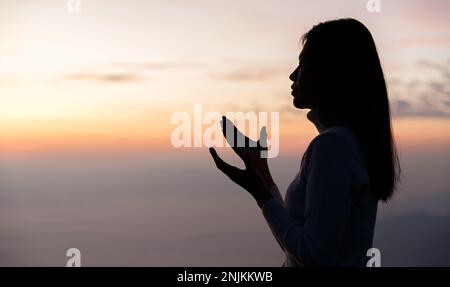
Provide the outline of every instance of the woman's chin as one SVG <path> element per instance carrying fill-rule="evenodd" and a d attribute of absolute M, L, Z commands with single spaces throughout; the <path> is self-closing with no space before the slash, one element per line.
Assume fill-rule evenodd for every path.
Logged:
<path fill-rule="evenodd" d="M 294 97 L 293 102 L 294 107 L 296 107 L 298 109 L 309 109 L 309 105 L 308 105 L 304 102 L 300 100 L 299 99 Z"/>

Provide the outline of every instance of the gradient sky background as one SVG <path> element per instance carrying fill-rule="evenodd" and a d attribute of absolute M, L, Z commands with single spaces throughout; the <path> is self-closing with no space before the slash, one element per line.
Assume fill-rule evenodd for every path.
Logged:
<path fill-rule="evenodd" d="M 216 170 L 205 148 L 174 149 L 170 142 L 172 114 L 179 111 L 192 112 L 194 103 L 202 103 L 205 111 L 280 111 L 280 156 L 271 161 L 271 168 L 280 187 L 284 191 L 297 172 L 302 152 L 317 132 L 305 118 L 305 112 L 293 109 L 288 76 L 297 64 L 301 36 L 318 22 L 341 17 L 353 17 L 363 22 L 372 33 L 378 47 L 388 85 L 394 118 L 393 122 L 404 172 L 400 192 L 391 204 L 381 208 L 376 241 L 389 265 L 450 265 L 450 253 L 448 248 L 450 216 L 450 34 L 450 1 L 382 1 L 382 13 L 367 13 L 365 0 L 331 1 L 142 1 L 82 0 L 80 13 L 67 13 L 65 0 L 32 1 L 28 0 L 6 1 L 0 0 L 0 239 L 0 265 L 64 265 L 66 249 L 73 246 L 81 249 L 86 265 L 281 265 L 282 254 L 258 210 L 247 194 L 233 185 Z M 223 151 L 227 160 L 239 164 L 231 154 Z M 421 229 L 417 238 L 408 233 L 415 228 Z M 403 248 L 405 239 L 410 242 L 410 249 Z"/>

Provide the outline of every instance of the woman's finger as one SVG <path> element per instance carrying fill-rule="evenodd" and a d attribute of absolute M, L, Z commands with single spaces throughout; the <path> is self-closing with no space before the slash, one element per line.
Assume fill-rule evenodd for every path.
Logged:
<path fill-rule="evenodd" d="M 251 152 L 248 152 L 244 151 L 242 155 L 242 158 L 244 162 L 246 169 L 249 170 L 255 169 L 253 155 Z"/>
<path fill-rule="evenodd" d="M 257 147 L 258 145 L 257 143 L 246 136 L 240 131 L 237 128 L 233 123 L 233 122 L 228 119 L 224 116 L 223 116 L 221 121 L 222 129 L 223 134 L 229 144 L 238 155 L 242 158 L 242 153 L 245 148 L 252 147 Z"/>
<path fill-rule="evenodd" d="M 237 177 L 239 172 L 242 172 L 242 170 L 231 165 L 230 165 L 221 159 L 214 148 L 209 148 L 209 150 L 211 154 L 218 169 L 220 170 L 233 180 L 236 180 Z"/>
<path fill-rule="evenodd" d="M 219 157 L 215 149 L 213 148 L 209 148 L 209 151 L 212 156 L 215 163 L 218 168 L 221 169 L 225 162 Z"/>
<path fill-rule="evenodd" d="M 260 131 L 260 140 L 258 142 L 258 147 L 260 147 L 262 149 L 267 149 L 267 131 L 266 126 L 263 126 Z"/>
<path fill-rule="evenodd" d="M 243 147 L 248 143 L 249 139 L 236 128 L 232 121 L 231 121 L 224 116 L 223 116 L 221 121 L 222 129 L 223 134 L 230 146 L 234 149 L 238 147 Z"/>

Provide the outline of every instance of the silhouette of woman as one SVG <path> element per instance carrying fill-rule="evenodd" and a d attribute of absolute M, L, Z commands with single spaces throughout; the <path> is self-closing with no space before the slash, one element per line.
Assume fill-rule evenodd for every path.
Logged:
<path fill-rule="evenodd" d="M 210 148 L 210 152 L 218 168 L 252 195 L 256 200 L 273 234 L 287 256 L 282 266 L 365 266 L 368 259 L 366 253 L 372 246 L 378 201 L 388 201 L 395 189 L 399 178 L 400 167 L 392 135 L 389 103 L 384 76 L 374 41 L 368 29 L 359 21 L 352 19 L 339 19 L 318 24 L 303 36 L 303 48 L 299 57 L 299 66 L 291 73 L 293 104 L 298 109 L 311 109 L 307 116 L 320 132 L 310 143 L 302 158 L 299 172 L 290 185 L 283 200 L 271 176 L 266 159 L 258 156 L 262 146 L 258 143 L 257 147 L 239 147 L 234 143 L 233 150 L 243 159 L 246 169 L 242 170 L 225 163 L 217 154 L 214 148 Z M 224 135 L 231 121 L 223 117 Z M 238 135 L 238 131 L 234 126 L 234 132 Z M 247 143 L 252 140 L 245 137 Z"/>

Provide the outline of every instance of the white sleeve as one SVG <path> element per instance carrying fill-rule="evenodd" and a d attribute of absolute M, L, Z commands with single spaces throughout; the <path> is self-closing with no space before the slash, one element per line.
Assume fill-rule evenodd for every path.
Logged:
<path fill-rule="evenodd" d="M 284 201 L 276 184 L 274 184 L 270 192 L 273 197 L 277 200 L 283 205 L 284 205 Z"/>
<path fill-rule="evenodd" d="M 264 216 L 277 240 L 284 250 L 300 262 L 306 265 L 336 265 L 341 241 L 351 209 L 351 177 L 348 166 L 348 150 L 345 144 L 327 136 L 314 144 L 310 161 L 307 171 L 306 200 L 304 223 L 296 221 L 279 201 L 273 198 L 265 202 L 261 209 Z"/>
<path fill-rule="evenodd" d="M 274 184 L 270 192 L 272 194 L 273 198 L 267 201 L 272 201 L 272 200 L 276 201 L 280 204 L 284 206 L 284 202 L 282 197 L 276 184 Z M 275 232 L 275 231 L 269 221 L 268 222 L 266 217 L 266 220 L 274 236 L 282 250 L 285 251 L 284 248 L 283 244 L 279 241 L 278 237 Z M 267 202 L 263 204 L 262 209 L 267 203 Z"/>

